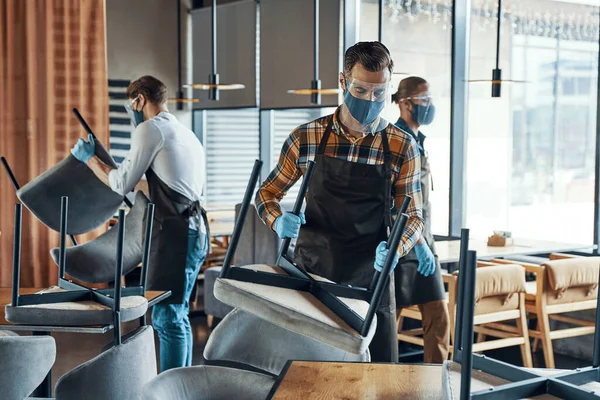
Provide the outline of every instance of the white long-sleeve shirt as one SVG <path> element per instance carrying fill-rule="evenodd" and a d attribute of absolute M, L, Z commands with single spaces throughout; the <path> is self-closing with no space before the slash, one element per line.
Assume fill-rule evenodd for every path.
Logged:
<path fill-rule="evenodd" d="M 111 189 L 123 196 L 133 190 L 135 186 L 149 168 L 171 189 L 193 201 L 197 200 L 203 203 L 203 190 L 206 182 L 205 159 L 205 154 L 203 146 L 193 132 L 178 121 L 175 116 L 166 111 L 138 125 L 132 134 L 131 149 L 118 169 L 110 171 L 108 178 Z M 190 228 L 205 232 L 204 224 L 194 217 L 190 222 Z"/>

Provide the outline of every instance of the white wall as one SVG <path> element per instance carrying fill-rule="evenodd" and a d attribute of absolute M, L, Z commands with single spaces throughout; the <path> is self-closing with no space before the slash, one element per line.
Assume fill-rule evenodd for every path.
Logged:
<path fill-rule="evenodd" d="M 125 79 L 134 80 L 143 75 L 152 75 L 163 81 L 168 87 L 170 97 L 175 97 L 177 89 L 177 0 L 106 0 L 108 78 L 113 79 Z M 189 16 L 186 11 L 189 7 L 190 0 L 183 0 L 182 5 L 182 35 L 183 67 L 182 76 L 183 84 L 187 83 L 190 76 L 190 69 L 186 62 L 189 52 Z M 168 107 L 185 126 L 191 127 L 191 105 L 184 105 L 184 110 L 178 111 L 174 103 L 169 103 Z"/>

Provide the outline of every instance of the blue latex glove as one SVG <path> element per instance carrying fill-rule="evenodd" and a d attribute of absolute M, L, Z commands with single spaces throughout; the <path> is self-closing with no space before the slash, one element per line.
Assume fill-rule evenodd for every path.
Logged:
<path fill-rule="evenodd" d="M 95 145 L 94 140 L 92 134 L 88 134 L 88 142 L 80 138 L 75 145 L 71 150 L 71 153 L 75 158 L 83 163 L 87 163 L 87 162 L 95 153 Z"/>
<path fill-rule="evenodd" d="M 300 212 L 299 216 L 289 212 L 285 212 L 275 220 L 275 230 L 279 237 L 283 239 L 288 238 L 297 238 L 299 230 L 302 224 L 305 224 L 306 222 L 304 214 Z"/>
<path fill-rule="evenodd" d="M 387 258 L 389 251 L 387 248 L 387 242 L 383 241 L 377 246 L 374 267 L 377 271 L 381 272 L 384 266 L 386 258 Z M 396 249 L 392 265 L 391 271 L 393 271 L 398 263 L 399 257 L 398 251 Z"/>
<path fill-rule="evenodd" d="M 417 271 L 422 275 L 426 277 L 433 274 L 436 268 L 436 263 L 435 258 L 432 252 L 429 247 L 426 243 L 424 243 L 415 246 L 415 250 L 419 263 Z"/>

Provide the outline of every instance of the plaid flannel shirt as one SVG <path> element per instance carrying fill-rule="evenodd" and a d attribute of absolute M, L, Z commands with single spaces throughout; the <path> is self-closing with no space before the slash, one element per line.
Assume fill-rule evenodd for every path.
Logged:
<path fill-rule="evenodd" d="M 282 213 L 279 203 L 286 193 L 304 174 L 308 161 L 314 160 L 321 140 L 325 132 L 330 116 L 326 116 L 295 128 L 282 147 L 278 163 L 258 191 L 255 200 L 257 211 L 262 220 L 273 230 L 275 221 Z M 406 194 L 413 198 L 407 211 L 409 218 L 399 249 L 400 256 L 407 254 L 421 236 L 423 228 L 422 203 L 420 180 L 420 156 L 415 139 L 409 134 L 389 123 L 386 129 L 392 160 L 392 185 L 395 195 L 395 203 L 401 205 Z M 369 134 L 357 139 L 350 136 L 343 130 L 338 118 L 339 107 L 332 116 L 335 120 L 323 155 L 353 162 L 375 165 L 384 163 L 384 154 L 380 133 Z"/>

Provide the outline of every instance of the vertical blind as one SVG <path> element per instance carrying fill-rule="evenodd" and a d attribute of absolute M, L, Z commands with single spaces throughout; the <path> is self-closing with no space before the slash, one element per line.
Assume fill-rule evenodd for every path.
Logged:
<path fill-rule="evenodd" d="M 201 133 L 204 140 L 207 168 L 206 201 L 209 207 L 236 205 L 242 201 L 255 160 L 259 158 L 259 110 L 255 108 L 245 109 L 217 110 L 207 110 L 205 121 L 201 127 L 195 127 L 206 131 Z"/>
<path fill-rule="evenodd" d="M 109 89 L 109 104 L 110 136 L 110 153 L 118 165 L 123 161 L 130 148 L 131 143 L 132 123 L 125 109 L 124 104 L 126 100 L 125 91 L 130 82 L 129 80 L 108 79 Z"/>

